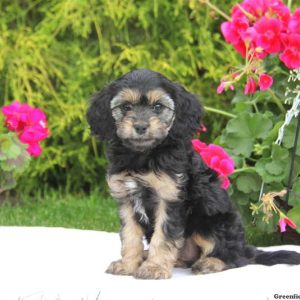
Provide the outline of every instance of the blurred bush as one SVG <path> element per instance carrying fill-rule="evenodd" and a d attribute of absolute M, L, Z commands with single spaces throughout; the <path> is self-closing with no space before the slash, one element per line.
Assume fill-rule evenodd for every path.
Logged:
<path fill-rule="evenodd" d="M 85 119 L 85 113 L 88 99 L 93 93 L 121 75 L 135 68 L 149 68 L 160 72 L 170 78 L 183 84 L 186 88 L 200 96 L 205 105 L 230 111 L 230 94 L 218 96 L 215 91 L 220 79 L 226 72 L 229 65 L 237 65 L 240 59 L 230 46 L 223 41 L 219 31 L 219 25 L 223 20 L 199 1 L 170 0 L 53 0 L 49 1 L 35 0 L 1 0 L 0 8 L 0 105 L 6 104 L 15 99 L 40 107 L 47 113 L 51 136 L 44 144 L 44 152 L 38 160 L 32 161 L 28 172 L 20 178 L 19 190 L 28 193 L 41 189 L 56 188 L 66 191 L 87 190 L 99 185 L 105 188 L 104 181 L 106 160 L 104 145 L 90 138 L 89 129 Z M 227 121 L 226 117 L 211 112 L 206 117 L 205 123 L 208 129 L 207 139 L 212 140 L 219 134 Z M 221 8 L 228 12 L 235 0 L 222 1 Z"/>

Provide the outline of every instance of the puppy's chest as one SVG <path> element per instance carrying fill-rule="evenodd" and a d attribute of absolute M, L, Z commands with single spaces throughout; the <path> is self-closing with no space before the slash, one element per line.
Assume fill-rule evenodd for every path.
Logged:
<path fill-rule="evenodd" d="M 150 172 L 138 173 L 130 171 L 125 171 L 117 174 L 109 175 L 107 179 L 111 192 L 112 196 L 118 200 L 121 204 L 125 202 L 130 202 L 134 212 L 138 216 L 139 222 L 148 223 L 155 213 L 155 208 L 160 201 L 178 201 L 185 181 L 185 176 L 182 174 L 177 174 L 171 177 L 171 176 L 163 172 Z"/>

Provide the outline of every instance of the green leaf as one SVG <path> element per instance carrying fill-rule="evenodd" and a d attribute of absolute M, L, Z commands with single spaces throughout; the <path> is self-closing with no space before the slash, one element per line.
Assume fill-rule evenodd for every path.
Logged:
<path fill-rule="evenodd" d="M 7 190 L 12 188 L 16 186 L 16 182 L 14 176 L 12 172 L 0 172 L 0 189 L 3 190 Z"/>
<path fill-rule="evenodd" d="M 287 149 L 283 148 L 276 144 L 273 144 L 272 149 L 271 157 L 267 158 L 263 158 L 256 162 L 255 167 L 258 173 L 262 178 L 265 183 L 278 182 L 282 181 L 287 175 L 289 167 L 288 161 L 289 153 Z"/>
<path fill-rule="evenodd" d="M 282 126 L 283 122 L 284 121 L 279 121 L 281 122 L 277 122 L 272 129 L 268 134 L 266 138 L 264 139 L 263 144 L 264 145 L 270 145 L 276 141 L 278 135 L 278 131 L 281 126 Z"/>
<path fill-rule="evenodd" d="M 262 218 L 262 214 L 259 214 L 257 217 L 256 226 L 262 231 L 266 233 L 270 233 L 275 232 L 277 231 L 278 227 L 279 216 L 277 214 L 273 215 L 273 216 L 269 221 L 269 223 L 266 223 Z"/>
<path fill-rule="evenodd" d="M 239 176 L 236 181 L 236 185 L 238 189 L 239 190 L 247 194 L 252 192 L 256 192 L 260 190 L 261 182 L 261 180 L 257 174 L 251 173 L 247 173 L 249 174 L 244 174 Z"/>
<path fill-rule="evenodd" d="M 289 196 L 289 201 L 288 201 L 290 205 L 295 206 L 300 205 L 300 179 L 298 179 L 293 185 L 292 189 Z"/>
<path fill-rule="evenodd" d="M 245 113 L 247 112 L 241 114 L 236 118 L 229 121 L 222 137 L 222 143 L 225 143 L 228 147 L 232 149 L 233 153 L 237 155 L 241 154 L 246 157 L 249 157 L 253 149 L 253 146 L 256 140 L 265 138 L 268 134 L 272 127 L 272 123 L 271 119 L 267 116 L 262 114 L 256 113 Z"/>
<path fill-rule="evenodd" d="M 4 160 L 5 158 L 9 159 L 18 157 L 22 151 L 24 147 L 25 146 L 21 144 L 16 136 L 12 133 L 7 133 L 9 134 L 2 134 L 0 138 L 1 138 L 0 149 L 0 154 L 1 158 L 0 160 Z"/>
<path fill-rule="evenodd" d="M 290 149 L 293 147 L 295 138 L 297 122 L 297 120 L 295 117 L 288 126 L 287 125 L 284 132 L 284 136 L 282 142 L 285 148 Z M 299 155 L 300 155 L 300 142 L 298 142 L 296 150 L 296 154 Z"/>
<path fill-rule="evenodd" d="M 296 230 L 299 234 L 300 232 L 300 205 L 298 205 L 288 211 L 287 216 L 291 219 L 292 219 L 294 223 L 298 226 Z"/>
<path fill-rule="evenodd" d="M 246 102 L 240 102 L 236 104 L 233 110 L 234 113 L 238 114 L 246 111 L 251 112 L 252 108 L 251 104 L 250 104 Z"/>

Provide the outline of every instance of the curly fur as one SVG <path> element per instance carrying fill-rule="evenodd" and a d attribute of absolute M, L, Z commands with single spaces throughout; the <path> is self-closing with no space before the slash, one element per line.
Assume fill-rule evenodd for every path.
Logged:
<path fill-rule="evenodd" d="M 203 110 L 195 95 L 188 92 L 180 85 L 169 80 L 160 74 L 147 70 L 137 70 L 127 74 L 115 81 L 93 96 L 87 115 L 92 132 L 102 140 L 109 142 L 108 153 L 109 164 L 107 178 L 113 196 L 117 199 L 120 208 L 122 251 L 122 259 L 111 264 L 106 272 L 117 274 L 133 275 L 138 278 L 155 279 L 170 278 L 173 265 L 191 267 L 194 273 L 211 273 L 255 263 L 270 265 L 281 263 L 300 264 L 300 254 L 288 251 L 265 253 L 252 246 L 246 245 L 240 216 L 225 190 L 221 188 L 216 173 L 205 165 L 199 155 L 194 150 L 191 143 L 191 138 L 199 126 Z M 155 89 L 164 92 L 175 104 L 174 112 L 168 111 L 168 115 L 174 113 L 174 120 L 169 131 L 165 130 L 165 136 L 146 145 L 143 141 L 138 143 L 141 147 L 136 146 L 136 141 L 135 122 L 140 119 L 147 124 L 154 118 L 144 95 Z M 129 107 L 130 114 L 123 112 L 117 122 L 112 115 L 111 100 L 125 89 L 131 89 L 138 92 L 141 98 L 139 103 Z M 118 135 L 118 126 L 126 126 L 122 123 L 125 118 L 130 120 L 134 139 L 130 143 Z M 142 250 L 141 241 L 143 234 L 147 238 L 149 245 L 149 252 L 145 254 Z M 159 112 L 156 121 L 158 130 L 162 129 L 164 120 L 159 118 Z"/>

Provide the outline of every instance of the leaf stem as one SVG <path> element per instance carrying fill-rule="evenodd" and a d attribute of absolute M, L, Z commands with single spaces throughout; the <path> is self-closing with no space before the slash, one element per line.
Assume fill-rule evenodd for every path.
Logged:
<path fill-rule="evenodd" d="M 256 171 L 255 167 L 243 167 L 238 169 L 237 169 L 233 171 L 232 175 L 244 172 L 251 172 L 255 173 Z"/>
<path fill-rule="evenodd" d="M 202 3 L 207 5 L 208 6 L 213 10 L 219 14 L 225 19 L 228 21 L 231 21 L 231 18 L 216 6 L 213 4 L 208 0 L 199 0 L 200 3 L 202 4 Z"/>
<path fill-rule="evenodd" d="M 206 111 L 218 114 L 223 115 L 230 118 L 236 118 L 237 116 L 235 115 L 222 110 L 206 106 L 204 106 L 204 108 Z"/>
<path fill-rule="evenodd" d="M 274 101 L 274 102 L 278 107 L 282 113 L 285 113 L 286 111 L 283 105 L 280 100 L 276 95 L 272 89 L 268 89 L 268 90 L 272 97 Z"/>

